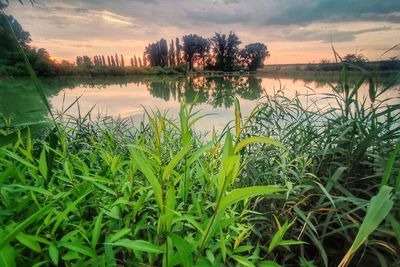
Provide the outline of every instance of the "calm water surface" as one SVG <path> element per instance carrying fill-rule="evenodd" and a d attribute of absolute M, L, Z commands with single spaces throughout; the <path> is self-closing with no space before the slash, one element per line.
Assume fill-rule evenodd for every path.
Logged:
<path fill-rule="evenodd" d="M 85 114 L 94 107 L 92 114 L 95 115 L 99 114 L 132 119 L 134 123 L 139 123 L 143 118 L 144 108 L 165 111 L 172 117 L 176 117 L 179 110 L 179 104 L 184 97 L 190 104 L 198 96 L 197 107 L 204 114 L 213 114 L 197 123 L 196 129 L 203 131 L 209 131 L 214 127 L 219 131 L 234 118 L 232 96 L 236 96 L 240 100 L 243 116 L 247 116 L 256 105 L 263 101 L 263 96 L 272 94 L 281 88 L 284 90 L 286 96 L 293 97 L 297 94 L 302 95 L 301 99 L 304 104 L 309 104 L 317 99 L 320 106 L 330 104 L 328 100 L 323 100 L 321 94 L 331 92 L 331 86 L 325 81 L 319 81 L 312 78 L 300 78 L 295 79 L 251 76 L 247 77 L 203 77 L 195 78 L 171 76 L 167 77 L 154 76 L 126 78 L 117 77 L 97 78 L 80 78 L 76 77 L 43 79 L 42 82 L 46 95 L 50 102 L 53 110 L 58 113 L 64 110 L 79 97 L 79 105 L 74 105 L 67 113 L 72 115 Z M 31 84 L 31 80 L 2 79 L 0 83 L 0 115 L 12 118 L 14 123 L 23 123 L 39 121 L 48 116 L 46 109 Z M 399 97 L 400 86 L 398 85 L 389 91 L 382 97 Z M 365 83 L 360 93 L 360 97 L 367 95 L 368 87 Z M 321 93 L 319 96 L 305 97 L 313 91 Z M 400 103 L 398 99 L 393 99 L 395 103 Z"/>

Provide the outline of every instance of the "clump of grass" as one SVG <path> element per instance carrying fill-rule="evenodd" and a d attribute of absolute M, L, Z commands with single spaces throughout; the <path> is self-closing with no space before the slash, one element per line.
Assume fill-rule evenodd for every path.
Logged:
<path fill-rule="evenodd" d="M 191 130 L 198 118 L 192 108 L 182 104 L 179 121 L 170 120 L 159 112 L 147 111 L 149 124 L 143 124 L 138 128 L 129 128 L 128 121 L 109 119 L 91 121 L 88 117 L 70 118 L 62 124 L 58 123 L 58 131 L 50 131 L 41 138 L 33 140 L 29 132 L 24 140 L 20 135 L 17 142 L 0 148 L 1 194 L 2 217 L 1 222 L 0 255 L 11 264 L 62 264 L 107 266 L 120 264 L 133 265 L 141 264 L 171 266 L 200 264 L 211 265 L 235 265 L 237 261 L 252 264 L 262 261 L 262 257 L 245 258 L 251 253 L 256 253 L 257 245 L 244 244 L 250 227 L 246 218 L 251 212 L 247 206 L 247 199 L 257 196 L 278 195 L 286 189 L 275 185 L 267 185 L 239 188 L 234 188 L 247 157 L 239 152 L 249 144 L 259 142 L 284 149 L 281 144 L 267 137 L 235 140 L 228 129 L 224 135 L 225 141 L 216 136 L 208 143 L 202 140 Z M 50 143 L 51 136 L 56 137 L 56 145 Z M 242 123 L 238 117 L 238 126 Z"/>
<path fill-rule="evenodd" d="M 342 262 L 343 266 L 347 264 L 356 250 L 361 244 L 365 246 L 363 253 L 357 253 L 352 260 L 355 265 L 370 262 L 389 267 L 392 261 L 395 267 L 399 260 L 397 224 L 392 219 L 398 215 L 400 206 L 395 204 L 392 209 L 381 208 L 381 218 L 378 223 L 373 223 L 372 215 L 373 211 L 367 210 L 371 198 L 378 194 L 380 188 L 393 188 L 392 195 L 386 194 L 387 202 L 399 199 L 399 161 L 400 107 L 397 103 L 398 98 L 385 98 L 384 93 L 393 88 L 400 76 L 384 84 L 378 83 L 375 77 L 366 71 L 354 84 L 350 82 L 345 64 L 340 79 L 337 84 L 331 84 L 332 92 L 324 95 L 313 92 L 304 96 L 297 96 L 292 99 L 286 97 L 284 89 L 279 90 L 275 95 L 266 97 L 257 114 L 243 133 L 244 136 L 261 134 L 271 136 L 289 148 L 277 157 L 277 151 L 271 147 L 252 146 L 249 151 L 253 156 L 246 168 L 242 186 L 279 182 L 286 184 L 289 189 L 287 196 L 288 200 L 278 215 L 297 220 L 291 235 L 308 243 L 299 246 L 300 250 L 295 250 L 291 256 L 285 255 L 288 263 L 296 262 L 299 254 L 309 260 L 313 260 L 318 266 L 337 266 L 351 246 L 351 251 Z M 364 232 L 365 225 L 373 225 L 370 238 L 357 236 L 357 231 Z M 361 86 L 367 82 L 369 89 L 366 96 L 361 94 Z M 251 178 L 259 173 L 257 181 Z M 352 246 L 354 239 L 357 244 Z"/>

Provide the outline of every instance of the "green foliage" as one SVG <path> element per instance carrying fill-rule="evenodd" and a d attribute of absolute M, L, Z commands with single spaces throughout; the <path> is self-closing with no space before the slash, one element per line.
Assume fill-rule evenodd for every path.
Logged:
<path fill-rule="evenodd" d="M 332 92 L 321 95 L 310 90 L 309 94 L 302 96 L 296 96 L 292 99 L 285 96 L 284 90 L 280 90 L 274 95 L 265 97 L 257 113 L 242 133 L 242 136 L 270 136 L 286 146 L 287 150 L 278 157 L 276 149 L 272 147 L 254 146 L 245 152 L 253 155 L 246 168 L 241 186 L 277 183 L 285 183 L 289 189 L 286 197 L 291 204 L 287 203 L 281 212 L 286 220 L 295 222 L 288 238 L 307 242 L 298 249 L 294 245 L 292 253 L 286 252 L 288 264 L 295 264 L 300 254 L 307 259 L 312 259 L 316 266 L 337 266 L 355 240 L 363 246 L 363 252 L 355 253 L 352 262 L 360 265 L 371 264 L 393 266 L 399 263 L 397 243 L 398 224 L 393 220 L 399 213 L 398 191 L 394 188 L 392 198 L 386 190 L 387 201 L 381 198 L 382 193 L 378 193 L 378 188 L 397 187 L 399 170 L 398 145 L 400 133 L 400 118 L 398 98 L 384 98 L 385 93 L 399 80 L 397 76 L 390 82 L 378 83 L 375 76 L 364 70 L 362 76 L 350 82 L 348 64 L 344 63 L 340 79 L 337 83 L 331 83 Z M 374 214 L 371 209 L 378 195 L 380 199 L 378 211 L 382 212 L 380 218 L 365 214 Z M 361 85 L 367 83 L 369 89 L 362 93 Z M 365 231 L 361 221 L 370 226 L 369 231 Z M 327 101 L 328 106 L 321 105 L 318 101 Z M 372 220 L 377 219 L 375 225 L 365 221 Z M 365 233 L 361 239 L 357 237 L 357 233 Z M 393 208 L 389 208 L 390 201 L 394 201 Z M 264 227 L 259 227 L 258 231 L 263 232 Z M 258 212 L 267 212 L 267 209 L 262 209 Z M 351 258 L 348 253 L 346 263 Z M 314 255 L 317 250 L 320 256 Z M 252 179 L 257 175 L 258 179 Z"/>
<path fill-rule="evenodd" d="M 372 198 L 368 206 L 365 218 L 360 226 L 359 231 L 356 236 L 354 241 L 350 248 L 342 260 L 339 265 L 341 267 L 348 266 L 351 259 L 356 252 L 366 241 L 369 235 L 377 228 L 390 212 L 392 208 L 394 203 L 391 194 L 392 188 L 387 186 L 383 186 L 380 190 L 378 194 Z"/>
<path fill-rule="evenodd" d="M 30 135 L 0 149 L 0 171 L 4 174 L 0 180 L 2 190 L 0 201 L 2 207 L 0 251 L 9 253 L 3 260 L 17 265 L 41 262 L 65 264 L 108 266 L 121 262 L 128 264 L 148 264 L 170 266 L 185 265 L 211 261 L 215 264 L 235 265 L 236 260 L 255 265 L 259 258 L 245 260 L 247 252 L 255 250 L 257 246 L 243 245 L 247 233 L 240 234 L 239 229 L 249 228 L 247 216 L 250 212 L 246 207 L 249 198 L 260 196 L 275 196 L 286 189 L 272 185 L 238 188 L 234 186 L 247 157 L 239 154 L 242 147 L 257 141 L 266 141 L 270 144 L 282 146 L 270 140 L 243 140 L 236 146 L 230 133 L 226 132 L 226 139 L 223 145 L 217 137 L 206 143 L 190 129 L 198 119 L 189 107 L 183 104 L 178 124 L 166 118 L 159 112 L 148 112 L 149 124 L 137 129 L 129 128 L 126 121 L 116 120 L 85 124 L 82 116 L 58 126 L 60 131 L 56 133 L 58 145 L 54 146 L 43 139 L 33 141 Z M 48 156 L 52 151 L 55 157 L 51 162 Z M 225 251 L 221 258 L 220 249 Z M 224 233 L 222 241 L 220 233 Z"/>
<path fill-rule="evenodd" d="M 215 62 L 212 67 L 212 68 L 216 70 L 229 71 L 233 71 L 235 64 L 238 59 L 239 51 L 240 53 L 239 46 L 241 42 L 236 34 L 231 31 L 228 36 L 224 34 L 220 33 L 215 33 L 215 36 L 211 38 L 212 50 L 215 58 Z"/>
<path fill-rule="evenodd" d="M 148 45 L 145 49 L 145 53 L 149 62 L 151 67 L 157 67 L 155 66 L 163 67 L 168 66 L 168 47 L 167 43 L 165 39 L 161 39 L 161 40 L 155 43 L 152 43 Z"/>
<path fill-rule="evenodd" d="M 265 44 L 259 43 L 253 43 L 255 44 L 250 44 L 245 46 L 245 48 L 240 51 L 240 58 L 242 62 L 250 71 L 254 71 L 263 66 L 264 62 L 265 59 L 270 56 L 269 52 Z"/>
<path fill-rule="evenodd" d="M 38 75 L 45 76 L 51 76 L 56 74 L 54 64 L 50 59 L 50 56 L 45 49 L 37 49 L 29 47 L 29 42 L 31 41 L 29 32 L 24 31 L 21 25 L 11 16 L 5 15 L 3 11 L 0 12 L 0 36 L 2 36 L 0 43 L 0 76 L 10 76 L 29 75 L 24 64 L 24 56 L 21 52 L 20 48 L 22 49 L 29 61 L 33 69 Z"/>
<path fill-rule="evenodd" d="M 195 34 L 191 34 L 183 36 L 183 45 L 184 57 L 186 61 L 189 65 L 189 70 L 193 70 L 193 64 L 195 59 L 200 60 L 201 60 L 203 65 L 204 65 L 206 56 L 209 52 L 210 48 L 210 42 L 206 39 L 202 37 Z"/>

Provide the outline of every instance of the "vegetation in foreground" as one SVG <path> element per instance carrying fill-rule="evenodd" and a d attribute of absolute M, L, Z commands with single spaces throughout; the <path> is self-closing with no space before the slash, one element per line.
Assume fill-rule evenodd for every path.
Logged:
<path fill-rule="evenodd" d="M 221 134 L 213 133 L 208 139 L 192 130 L 192 126 L 201 118 L 192 106 L 182 105 L 178 120 L 171 120 L 158 111 L 148 111 L 148 122 L 132 128 L 125 120 L 106 118 L 91 119 L 90 114 L 73 118 L 63 114 L 55 114 L 49 128 L 33 135 L 43 124 L 14 131 L 8 124 L 2 127 L 0 156 L 1 210 L 0 258 L 4 266 L 35 265 L 96 266 L 139 265 L 164 266 L 317 266 L 395 266 L 399 264 L 399 152 L 399 107 L 388 99 L 382 99 L 382 94 L 391 88 L 391 84 L 378 89 L 372 79 L 368 98 L 360 98 L 358 88 L 369 76 L 365 76 L 355 85 L 351 85 L 344 71 L 341 83 L 327 97 L 337 101 L 337 106 L 321 109 L 316 106 L 302 106 L 299 98 L 287 99 L 282 91 L 269 97 L 245 120 L 241 119 L 240 107 L 236 99 L 234 127 L 227 127 Z"/>

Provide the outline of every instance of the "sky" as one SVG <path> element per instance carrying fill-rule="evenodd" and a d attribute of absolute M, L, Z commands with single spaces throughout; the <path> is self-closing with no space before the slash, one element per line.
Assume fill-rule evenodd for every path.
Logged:
<path fill-rule="evenodd" d="M 394 49 L 382 56 L 385 51 L 400 43 L 400 0 L 84 0 L 36 0 L 34 7 L 27 2 L 23 6 L 16 0 L 10 0 L 10 5 L 5 9 L 6 13 L 14 16 L 26 30 L 30 32 L 33 46 L 46 48 L 52 56 L 59 60 L 63 59 L 74 61 L 77 55 L 100 55 L 123 54 L 126 60 L 134 55 L 142 56 L 146 45 L 162 38 L 169 40 L 191 33 L 195 33 L 207 37 L 212 37 L 215 32 L 227 33 L 233 30 L 242 41 L 241 48 L 250 43 L 259 42 L 266 44 L 271 55 L 265 64 L 281 64 L 318 62 L 323 58 L 333 60 L 332 45 L 341 56 L 350 53 L 361 53 L 371 60 L 377 60 L 400 55 L 400 47 Z"/>

